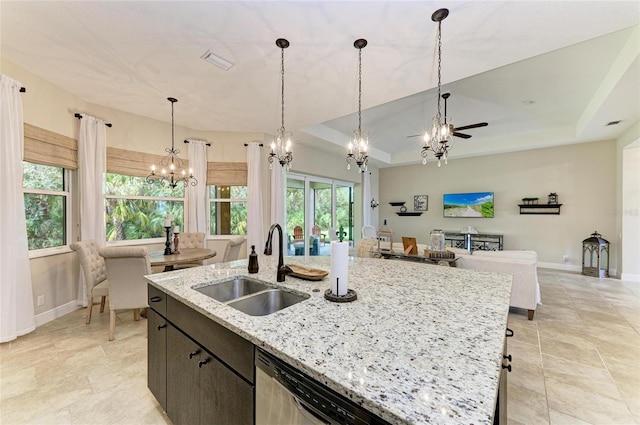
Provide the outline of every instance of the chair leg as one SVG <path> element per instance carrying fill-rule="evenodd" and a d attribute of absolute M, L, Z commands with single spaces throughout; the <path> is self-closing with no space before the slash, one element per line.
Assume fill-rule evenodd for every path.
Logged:
<path fill-rule="evenodd" d="M 133 310 L 134 316 L 134 320 L 137 321 L 141 320 L 140 319 L 140 309 L 138 308 L 134 309 Z"/>
<path fill-rule="evenodd" d="M 113 341 L 115 336 L 116 315 L 116 311 L 114 310 L 110 310 L 110 316 L 109 337 L 109 341 Z"/>
<path fill-rule="evenodd" d="M 90 324 L 92 313 L 93 298 L 92 296 L 88 296 L 87 299 L 87 304 L 86 319 L 85 323 L 88 324 Z"/>
<path fill-rule="evenodd" d="M 100 309 L 100 313 L 103 313 L 104 311 L 106 299 L 106 296 L 102 296 L 101 299 Z"/>

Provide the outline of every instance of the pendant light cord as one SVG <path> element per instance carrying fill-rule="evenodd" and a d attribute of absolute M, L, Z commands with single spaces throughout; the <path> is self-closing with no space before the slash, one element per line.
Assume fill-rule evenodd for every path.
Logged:
<path fill-rule="evenodd" d="M 285 129 L 284 124 L 284 71 L 284 48 L 281 48 L 281 129 L 283 133 Z"/>
<path fill-rule="evenodd" d="M 438 66 L 437 70 L 438 80 L 438 89 L 437 110 L 437 118 L 438 124 L 440 124 L 441 116 L 441 20 L 438 23 Z"/>
<path fill-rule="evenodd" d="M 359 86 L 358 107 L 358 137 L 361 138 L 361 96 L 362 92 L 361 88 L 362 84 L 362 67 L 361 60 L 362 48 L 359 48 L 359 56 L 358 60 L 359 64 L 359 69 L 358 82 Z"/>

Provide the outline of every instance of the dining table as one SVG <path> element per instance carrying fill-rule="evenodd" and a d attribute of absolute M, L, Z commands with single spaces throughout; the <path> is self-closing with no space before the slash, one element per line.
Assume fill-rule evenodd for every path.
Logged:
<path fill-rule="evenodd" d="M 152 267 L 157 266 L 164 266 L 164 271 L 172 271 L 176 265 L 188 264 L 215 257 L 217 253 L 215 250 L 206 248 L 182 248 L 178 253 L 174 253 L 167 255 L 164 254 L 164 250 L 155 250 L 149 252 L 149 258 Z"/>

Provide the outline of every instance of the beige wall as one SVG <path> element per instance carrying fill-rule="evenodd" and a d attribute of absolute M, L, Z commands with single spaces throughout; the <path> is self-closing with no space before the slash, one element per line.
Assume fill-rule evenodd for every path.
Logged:
<path fill-rule="evenodd" d="M 623 196 L 622 207 L 617 215 L 621 218 L 623 231 L 622 236 L 622 270 L 623 272 L 621 277 L 625 280 L 640 282 L 640 246 L 638 242 L 640 241 L 640 138 L 634 145 L 624 149 L 623 155 L 622 174 L 622 188 Z"/>
<path fill-rule="evenodd" d="M 380 169 L 380 222 L 386 218 L 394 230 L 395 240 L 399 241 L 401 236 L 415 236 L 419 243 L 426 243 L 429 232 L 434 228 L 457 231 L 469 225 L 475 226 L 479 232 L 504 234 L 504 249 L 529 249 L 537 251 L 542 265 L 575 270 L 581 266 L 581 242 L 596 229 L 611 242 L 613 253 L 617 252 L 619 241 L 616 235 L 616 216 L 610 212 L 616 210 L 616 141 L 581 144 L 457 160 L 453 154 L 448 164 L 438 168 L 435 163 Z M 495 191 L 495 219 L 443 218 L 442 195 L 445 193 Z M 545 203 L 550 192 L 557 192 L 562 206 L 561 215 L 520 215 L 518 205 L 523 197 L 538 197 Z M 395 214 L 398 208 L 389 206 L 389 201 L 406 201 L 411 212 L 414 195 L 429 195 L 428 211 L 419 217 L 401 217 Z M 611 269 L 618 267 L 613 254 Z M 568 255 L 568 262 L 563 262 L 563 255 Z"/>

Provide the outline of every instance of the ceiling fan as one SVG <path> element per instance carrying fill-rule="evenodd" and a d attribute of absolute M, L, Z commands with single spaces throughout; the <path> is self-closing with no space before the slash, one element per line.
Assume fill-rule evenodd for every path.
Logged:
<path fill-rule="evenodd" d="M 454 127 L 452 124 L 448 124 L 449 128 L 449 134 L 458 137 L 466 139 L 473 137 L 471 135 L 459 132 L 459 131 L 488 126 L 488 122 L 481 122 L 474 124 L 458 127 Z M 444 100 L 444 121 L 447 125 L 447 100 L 450 96 L 450 93 L 445 93 L 441 95 Z M 407 138 L 420 137 L 424 137 L 423 133 L 418 135 L 407 136 Z"/>

